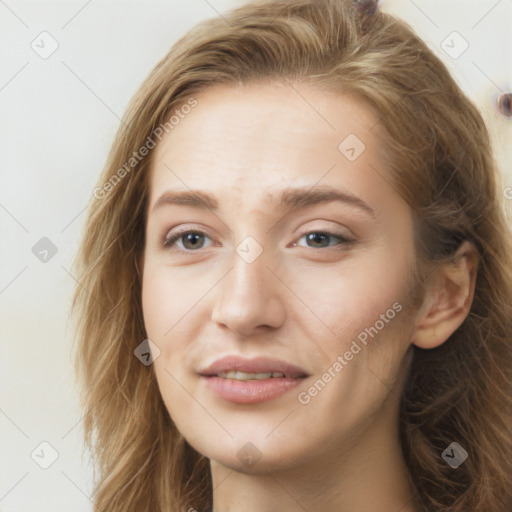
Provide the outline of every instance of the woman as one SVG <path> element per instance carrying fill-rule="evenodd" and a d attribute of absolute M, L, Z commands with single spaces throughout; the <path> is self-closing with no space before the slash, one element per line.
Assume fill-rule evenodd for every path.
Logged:
<path fill-rule="evenodd" d="M 74 304 L 79 319 L 77 365 L 84 391 L 86 437 L 101 475 L 93 497 L 100 511 L 177 511 L 397 511 L 502 512 L 510 509 L 512 489 L 511 336 L 512 303 L 511 242 L 497 187 L 498 177 L 484 121 L 439 60 L 405 23 L 383 13 L 372 14 L 349 0 L 273 0 L 249 4 L 220 19 L 203 22 L 183 37 L 154 69 L 132 101 L 97 186 L 77 264 L 81 276 Z"/>

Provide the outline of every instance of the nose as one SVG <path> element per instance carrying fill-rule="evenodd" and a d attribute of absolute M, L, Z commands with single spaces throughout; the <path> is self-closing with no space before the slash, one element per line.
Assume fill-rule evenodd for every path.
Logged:
<path fill-rule="evenodd" d="M 259 328 L 277 328 L 282 325 L 286 317 L 286 310 L 282 294 L 285 293 L 284 286 L 267 266 L 268 262 L 264 251 L 258 258 L 250 263 L 246 261 L 236 252 L 233 256 L 233 268 L 217 286 L 215 301 L 212 313 L 212 321 L 226 327 L 244 337 L 249 336 Z"/>

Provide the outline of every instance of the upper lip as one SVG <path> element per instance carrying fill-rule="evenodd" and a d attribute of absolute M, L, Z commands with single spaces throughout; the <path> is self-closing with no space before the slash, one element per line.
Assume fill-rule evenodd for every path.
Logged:
<path fill-rule="evenodd" d="M 307 372 L 298 366 L 279 360 L 263 357 L 252 358 L 250 359 L 234 355 L 231 355 L 220 358 L 205 368 L 201 368 L 198 373 L 203 376 L 215 376 L 222 372 L 237 371 L 253 373 L 279 372 L 284 374 L 286 378 L 303 378 L 308 376 Z"/>

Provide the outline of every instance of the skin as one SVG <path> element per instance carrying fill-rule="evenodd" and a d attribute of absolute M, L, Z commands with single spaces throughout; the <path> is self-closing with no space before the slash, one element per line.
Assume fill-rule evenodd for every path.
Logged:
<path fill-rule="evenodd" d="M 398 404 L 414 345 L 430 349 L 443 343 L 465 318 L 471 305 L 477 263 L 470 244 L 461 245 L 457 264 L 441 266 L 428 283 L 425 299 L 419 310 L 410 309 L 411 270 L 415 264 L 412 211 L 391 185 L 382 154 L 386 139 L 375 115 L 360 101 L 303 84 L 269 83 L 240 86 L 214 86 L 194 96 L 199 103 L 157 147 L 153 152 L 145 250 L 140 264 L 143 271 L 143 312 L 147 335 L 161 351 L 154 364 L 160 391 L 171 417 L 188 442 L 211 461 L 215 511 L 339 511 L 414 512 L 411 488 L 398 437 Z M 258 404 L 240 405 L 221 400 L 202 384 L 196 371 L 228 354 L 279 359 L 301 366 L 310 376 L 297 387 L 278 398 Z M 318 187 L 330 186 L 357 196 L 373 209 L 374 216 L 348 202 L 327 202 L 292 211 L 269 198 L 290 186 Z M 328 382 L 306 405 L 298 400 L 351 346 L 352 342 L 397 303 L 403 308 Z M 218 212 L 181 205 L 152 206 L 165 191 L 201 190 L 213 194 L 219 202 Z M 355 134 L 367 147 L 358 158 L 350 162 L 337 147 L 350 134 Z M 263 251 L 251 264 L 237 254 L 236 248 L 248 235 L 255 239 Z M 165 237 L 180 228 L 207 233 L 191 243 L 179 238 L 173 247 L 164 247 Z M 354 241 L 347 245 L 335 237 L 306 238 L 308 232 L 322 233 L 327 228 Z M 258 462 L 250 466 L 237 453 L 245 446 Z"/>

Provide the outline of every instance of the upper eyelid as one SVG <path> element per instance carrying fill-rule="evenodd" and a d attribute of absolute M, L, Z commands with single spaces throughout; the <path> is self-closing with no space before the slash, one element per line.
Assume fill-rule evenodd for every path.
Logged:
<path fill-rule="evenodd" d="M 191 228 L 185 228 L 183 229 L 177 228 L 175 232 L 171 235 L 170 236 L 171 230 L 172 232 L 174 228 L 170 229 L 165 232 L 164 240 L 168 240 L 166 239 L 176 236 L 182 236 L 189 233 L 197 233 L 199 234 L 208 236 L 209 238 L 213 238 L 209 233 L 207 230 L 198 228 L 199 229 Z"/>
<path fill-rule="evenodd" d="M 306 230 L 300 235 L 301 237 L 307 234 L 314 232 L 323 232 L 328 233 L 334 236 L 338 236 L 346 238 L 350 238 L 352 235 L 347 233 L 345 236 L 341 231 L 344 229 L 341 227 L 339 228 L 322 227 L 318 228 L 310 228 Z M 191 227 L 182 229 L 178 227 L 174 228 L 166 229 L 164 239 L 168 239 L 172 230 L 176 228 L 176 232 L 172 236 L 178 235 L 178 234 L 182 235 L 193 232 L 206 235 L 212 238 L 208 230 L 201 228 L 195 228 Z"/>

